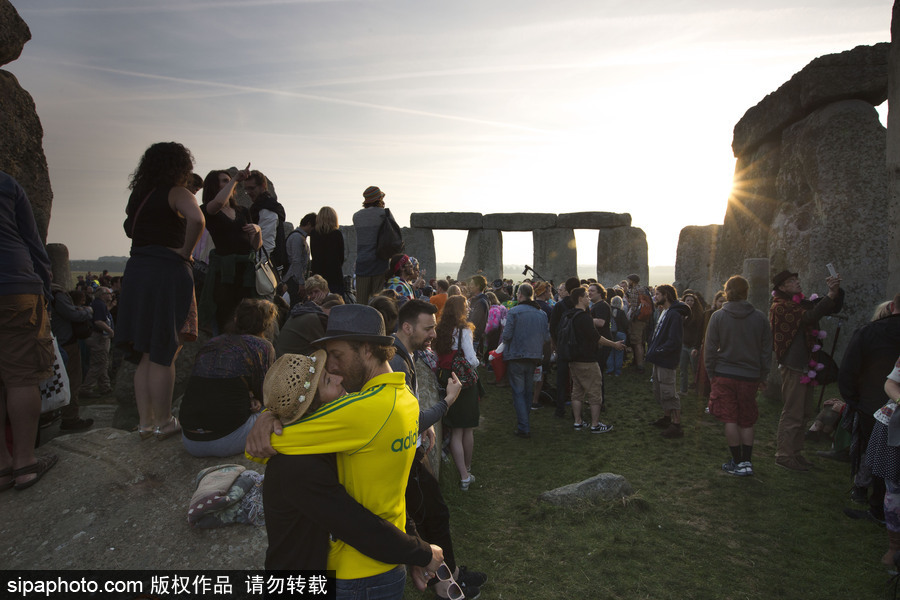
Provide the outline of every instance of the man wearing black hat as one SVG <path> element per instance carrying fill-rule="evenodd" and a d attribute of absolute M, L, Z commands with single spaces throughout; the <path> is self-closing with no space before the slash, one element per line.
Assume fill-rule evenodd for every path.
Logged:
<path fill-rule="evenodd" d="M 813 390 L 819 383 L 816 379 L 818 371 L 810 366 L 821 363 L 816 359 L 825 333 L 819 329 L 818 321 L 823 317 L 840 311 L 843 305 L 844 293 L 840 286 L 840 275 L 826 277 L 829 294 L 813 301 L 807 300 L 803 294 L 798 273 L 785 270 L 773 277 L 773 300 L 769 314 L 771 324 L 774 350 L 782 380 L 783 411 L 778 426 L 776 445 L 776 464 L 786 469 L 801 472 L 808 471 L 812 465 L 802 454 L 807 419 L 813 415 Z"/>
<path fill-rule="evenodd" d="M 329 373 L 342 378 L 344 388 L 350 393 L 285 427 L 273 427 L 277 421 L 262 414 L 248 439 L 248 452 L 254 456 L 269 456 L 275 452 L 290 455 L 335 453 L 341 483 L 350 495 L 373 513 L 401 530 L 406 526 L 405 486 L 415 453 L 419 411 L 418 401 L 406 385 L 404 374 L 392 372 L 388 361 L 394 356 L 393 337 L 386 335 L 382 316 L 372 307 L 354 304 L 336 306 L 331 311 L 325 335 L 314 343 L 325 346 L 328 356 L 325 368 Z M 406 575 L 403 567 L 379 562 L 341 540 L 332 542 L 327 569 L 335 571 L 338 598 L 349 598 L 377 586 L 386 598 L 402 598 Z M 259 447 L 256 432 L 274 430 L 276 434 L 270 439 L 271 447 Z M 415 571 L 418 580 L 427 579 L 422 571 Z"/>

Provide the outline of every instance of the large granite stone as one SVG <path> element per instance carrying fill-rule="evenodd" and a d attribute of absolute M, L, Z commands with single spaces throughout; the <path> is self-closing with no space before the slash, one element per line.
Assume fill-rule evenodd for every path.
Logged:
<path fill-rule="evenodd" d="M 484 275 L 489 282 L 502 276 L 502 235 L 499 230 L 473 229 L 468 232 L 463 260 L 456 279 L 463 280 L 477 274 Z"/>
<path fill-rule="evenodd" d="M 788 267 L 798 272 L 807 295 L 825 293 L 826 263 L 832 262 L 843 277 L 842 285 L 847 295 L 847 309 L 850 313 L 849 332 L 866 322 L 874 305 L 887 297 L 888 246 L 883 235 L 873 235 L 873 230 L 897 208 L 890 205 L 889 179 L 884 160 L 886 149 L 886 133 L 875 110 L 867 101 L 851 100 L 836 103 L 815 111 L 808 117 L 785 131 L 783 136 L 781 168 L 777 180 L 777 193 L 780 203 L 771 228 L 768 253 L 773 273 Z"/>
<path fill-rule="evenodd" d="M 552 228 L 557 225 L 557 215 L 549 213 L 495 213 L 483 215 L 482 227 L 486 229 L 495 229 L 505 231 L 531 231 Z"/>
<path fill-rule="evenodd" d="M 888 97 L 889 112 L 887 127 L 887 164 L 889 173 L 891 190 L 891 206 L 900 206 L 900 118 L 892 117 L 890 107 L 900 112 L 900 2 L 895 1 L 892 10 L 891 33 L 891 45 L 889 54 Z M 900 210 L 891 210 L 887 223 L 887 242 L 889 250 L 889 268 L 887 289 L 900 291 Z"/>
<path fill-rule="evenodd" d="M 632 273 L 638 274 L 642 282 L 646 283 L 649 279 L 648 252 L 646 234 L 642 229 L 633 227 L 619 227 L 608 229 L 600 229 L 598 235 L 597 260 L 597 280 L 604 285 L 613 285 Z"/>
<path fill-rule="evenodd" d="M 557 215 L 557 227 L 577 229 L 600 229 L 618 227 L 630 227 L 632 224 L 631 214 L 625 213 L 595 212 L 579 212 L 577 213 L 565 213 Z"/>
<path fill-rule="evenodd" d="M 577 255 L 576 242 L 573 229 L 554 228 L 550 229 L 537 230 L 533 231 L 534 270 L 547 280 L 559 283 L 564 281 L 568 278 L 577 275 Z"/>
<path fill-rule="evenodd" d="M 42 146 L 43 131 L 32 97 L 19 84 L 15 76 L 9 72 L 0 70 L 0 170 L 4 171 L 16 179 L 26 192 L 32 207 L 41 239 L 46 242 L 52 202 L 52 194 L 46 158 Z"/>
<path fill-rule="evenodd" d="M 706 226 L 687 226 L 682 229 L 679 236 L 675 268 L 675 286 L 679 293 L 683 293 L 687 289 L 693 289 L 702 293 L 706 299 L 711 300 L 717 290 L 721 288 L 723 282 L 717 282 L 713 274 L 714 258 L 716 254 L 718 237 L 721 226 L 716 225 Z"/>
<path fill-rule="evenodd" d="M 263 473 L 265 467 L 238 456 L 226 458 L 196 458 L 185 452 L 177 436 L 161 442 L 152 439 L 141 443 L 138 434 L 110 428 L 101 428 L 55 438 L 36 451 L 38 455 L 53 453 L 59 455 L 59 463 L 34 487 L 20 493 L 7 492 L 2 499 L 3 515 L 16 517 L 0 519 L 0 549 L 4 569 L 76 569 L 81 570 L 124 569 L 145 569 L 168 570 L 263 569 L 267 540 L 265 528 L 242 525 L 206 530 L 191 529 L 187 522 L 187 506 L 195 487 L 195 475 L 204 468 L 218 464 L 235 463 Z"/>
<path fill-rule="evenodd" d="M 748 110 L 734 128 L 733 150 L 736 157 L 742 156 L 764 142 L 778 140 L 784 129 L 803 118 L 812 111 L 829 103 L 847 99 L 861 99 L 876 107 L 887 98 L 889 44 L 885 42 L 870 46 L 860 46 L 848 51 L 816 58 L 773 93 L 766 96 L 759 104 Z"/>
<path fill-rule="evenodd" d="M 421 409 L 426 410 L 435 405 L 440 399 L 437 376 L 427 363 L 421 360 L 416 360 L 415 364 L 418 389 L 418 398 Z M 441 450 L 443 446 L 441 421 L 434 427 L 435 435 L 435 443 L 427 455 L 431 469 L 435 476 L 439 478 L 441 462 Z"/>
<path fill-rule="evenodd" d="M 426 228 L 443 230 L 448 229 L 456 229 L 463 230 L 478 229 L 482 228 L 482 213 L 460 212 L 432 212 L 430 213 L 411 213 L 410 218 L 410 227 L 419 228 Z"/>
<path fill-rule="evenodd" d="M 623 476 L 612 473 L 601 473 L 586 480 L 564 486 L 542 493 L 540 499 L 549 503 L 562 506 L 577 505 L 586 502 L 617 502 L 634 494 L 632 486 Z"/>
<path fill-rule="evenodd" d="M 0 65 L 5 65 L 15 60 L 20 56 L 25 44 L 32 38 L 30 30 L 13 5 L 7 0 L 0 0 Z"/>
<path fill-rule="evenodd" d="M 342 270 L 344 276 L 352 276 L 355 272 L 355 265 L 357 253 L 357 247 L 355 227 L 351 225 L 339 227 L 342 233 L 344 240 L 344 260 Z"/>
<path fill-rule="evenodd" d="M 69 252 L 67 248 L 64 244 L 56 243 L 46 244 L 46 250 L 51 263 L 51 270 L 54 283 L 61 285 L 64 289 L 69 290 L 73 288 L 74 284 L 72 280 L 69 259 Z"/>
<path fill-rule="evenodd" d="M 400 228 L 405 245 L 405 253 L 410 256 L 414 257 L 418 260 L 420 267 L 420 272 L 424 272 L 424 278 L 426 281 L 435 276 L 436 270 L 436 259 L 433 230 L 425 228 Z"/>
<path fill-rule="evenodd" d="M 749 293 L 748 300 L 756 309 L 760 310 L 763 314 L 768 315 L 771 298 L 771 292 L 772 286 L 771 279 L 773 275 L 770 268 L 770 262 L 768 258 L 751 258 L 745 260 L 742 275 L 749 282 Z"/>
<path fill-rule="evenodd" d="M 737 160 L 732 191 L 729 199 L 714 258 L 713 282 L 719 286 L 730 276 L 741 272 L 743 260 L 748 257 L 768 257 L 768 234 L 779 202 L 775 184 L 780 166 L 781 147 L 779 142 L 764 144 Z"/>

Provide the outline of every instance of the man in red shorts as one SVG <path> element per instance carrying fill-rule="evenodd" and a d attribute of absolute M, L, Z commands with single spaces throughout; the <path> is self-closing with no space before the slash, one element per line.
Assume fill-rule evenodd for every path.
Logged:
<path fill-rule="evenodd" d="M 50 262 L 38 233 L 31 206 L 22 187 L 9 175 L 0 170 L 0 256 L 4 257 L 0 264 L 0 347 L 4 348 L 0 356 L 0 492 L 12 489 L 23 490 L 33 485 L 56 463 L 55 454 L 37 458 L 34 449 L 41 409 L 40 382 L 52 375 L 55 353 L 50 331 L 50 321 L 45 306 L 50 294 Z M 12 438 L 12 452 L 7 451 L 6 427 L 7 417 L 11 426 Z"/>
<path fill-rule="evenodd" d="M 764 389 L 771 362 L 771 332 L 767 318 L 747 301 L 749 289 L 747 280 L 735 274 L 725 284 L 726 302 L 721 310 L 714 312 L 709 323 L 706 340 L 705 365 L 711 379 L 710 413 L 725 424 L 725 434 L 732 458 L 721 466 L 725 472 L 737 476 L 753 475 L 751 457 L 754 438 L 754 426 L 759 417 L 756 396 L 758 389 Z"/>

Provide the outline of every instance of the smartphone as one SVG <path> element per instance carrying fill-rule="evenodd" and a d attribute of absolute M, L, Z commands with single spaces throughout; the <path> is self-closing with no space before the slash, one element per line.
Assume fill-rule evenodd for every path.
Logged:
<path fill-rule="evenodd" d="M 829 276 L 835 277 L 837 276 L 837 272 L 834 267 L 833 263 L 829 263 L 825 265 L 831 275 Z"/>

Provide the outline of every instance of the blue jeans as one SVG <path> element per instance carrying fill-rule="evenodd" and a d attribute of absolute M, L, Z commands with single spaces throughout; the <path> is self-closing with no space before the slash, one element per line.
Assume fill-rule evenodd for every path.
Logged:
<path fill-rule="evenodd" d="M 530 406 L 533 400 L 535 364 L 531 361 L 523 360 L 512 360 L 507 362 L 507 376 L 512 393 L 514 410 L 516 414 L 518 430 L 526 433 L 530 432 L 529 420 L 530 416 Z"/>
<path fill-rule="evenodd" d="M 368 577 L 356 579 L 336 579 L 336 600 L 402 600 L 406 579 L 406 568 L 401 565 L 384 573 Z"/>
<path fill-rule="evenodd" d="M 183 445 L 188 453 L 196 457 L 227 457 L 242 454 L 245 448 L 247 436 L 261 413 L 257 412 L 251 415 L 244 424 L 233 432 L 218 439 L 206 441 L 195 441 L 182 436 Z"/>
<path fill-rule="evenodd" d="M 624 351 L 612 349 L 607 359 L 606 368 L 606 374 L 615 373 L 615 375 L 621 375 L 624 359 Z M 616 332 L 615 337 L 615 341 L 624 341 L 628 338 L 624 332 Z"/>

